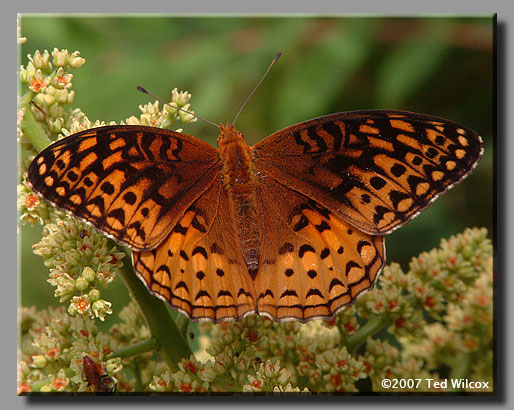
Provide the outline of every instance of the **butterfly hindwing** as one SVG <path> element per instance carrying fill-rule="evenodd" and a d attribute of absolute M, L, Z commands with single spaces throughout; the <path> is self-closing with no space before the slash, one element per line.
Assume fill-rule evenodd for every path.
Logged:
<path fill-rule="evenodd" d="M 258 312 L 277 320 L 286 320 L 295 319 L 303 321 L 315 318 L 330 317 L 343 308 L 353 303 L 358 295 L 373 288 L 385 261 L 384 237 L 380 236 L 372 236 L 356 229 L 330 211 L 301 194 L 286 187 L 265 174 L 261 174 L 261 181 L 257 190 L 260 237 L 260 263 L 255 283 Z"/>
<path fill-rule="evenodd" d="M 373 234 L 385 234 L 408 222 L 442 193 L 464 178 L 475 166 L 482 153 L 481 139 L 476 133 L 469 129 L 446 120 L 425 115 L 398 111 L 357 111 L 330 115 L 295 125 L 276 132 L 253 147 L 256 167 L 287 186 L 318 202 L 358 229 Z"/>
<path fill-rule="evenodd" d="M 28 168 L 27 179 L 34 189 L 56 206 L 90 223 L 116 240 L 135 249 L 143 250 L 155 248 L 167 235 L 183 213 L 200 194 L 205 191 L 217 174 L 220 166 L 216 149 L 192 136 L 156 128 L 124 125 L 93 128 L 57 141 L 37 156 Z"/>
<path fill-rule="evenodd" d="M 254 287 L 243 257 L 236 231 L 236 222 L 230 212 L 227 193 L 219 180 L 214 182 L 202 196 L 189 207 L 167 238 L 155 250 L 143 252 L 133 252 L 133 260 L 135 269 L 151 291 L 165 300 L 172 306 L 187 314 L 191 319 L 208 319 L 216 322 L 228 318 L 241 318 L 255 311 Z"/>

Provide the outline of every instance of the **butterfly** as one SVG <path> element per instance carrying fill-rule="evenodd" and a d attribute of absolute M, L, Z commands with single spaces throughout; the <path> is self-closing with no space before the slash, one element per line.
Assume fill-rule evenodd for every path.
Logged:
<path fill-rule="evenodd" d="M 296 320 L 303 322 L 316 318 L 330 318 L 353 303 L 359 295 L 373 288 L 385 262 L 384 236 L 413 219 L 440 195 L 467 176 L 477 164 L 483 151 L 481 138 L 469 128 L 433 116 L 393 110 L 370 110 L 339 113 L 320 117 L 282 129 L 251 147 L 231 124 L 219 125 L 218 150 L 197 138 L 182 133 L 144 126 L 118 125 L 93 128 L 59 140 L 40 153 L 29 166 L 26 179 L 40 195 L 55 206 L 89 223 L 116 241 L 130 248 L 135 272 L 151 292 L 194 320 L 204 319 L 216 322 L 259 314 L 277 321 Z"/>
<path fill-rule="evenodd" d="M 87 381 L 88 385 L 93 387 L 97 393 L 104 393 L 111 394 L 116 391 L 116 383 L 114 379 L 109 376 L 105 368 L 102 364 L 98 364 L 94 362 L 92 358 L 87 355 L 84 355 L 82 364 L 84 381 Z"/>

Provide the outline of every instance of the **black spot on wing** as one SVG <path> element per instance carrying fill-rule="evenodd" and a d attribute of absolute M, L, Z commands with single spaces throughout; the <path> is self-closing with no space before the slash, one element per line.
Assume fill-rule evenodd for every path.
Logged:
<path fill-rule="evenodd" d="M 192 252 L 192 256 L 194 256 L 196 254 L 200 254 L 206 259 L 208 258 L 207 253 L 204 247 L 201 246 L 196 246 Z"/>
<path fill-rule="evenodd" d="M 306 252 L 312 252 L 314 253 L 315 251 L 313 247 L 307 244 L 305 244 L 301 246 L 299 250 L 299 257 L 302 258 Z"/>

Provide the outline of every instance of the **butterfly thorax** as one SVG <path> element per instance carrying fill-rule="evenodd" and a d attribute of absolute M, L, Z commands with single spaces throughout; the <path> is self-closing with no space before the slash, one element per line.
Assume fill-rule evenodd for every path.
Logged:
<path fill-rule="evenodd" d="M 255 194 L 257 182 L 257 176 L 254 169 L 250 146 L 245 141 L 243 135 L 230 124 L 224 126 L 220 124 L 220 134 L 218 138 L 219 154 L 223 165 L 221 174 L 223 184 L 228 194 L 234 218 L 237 220 L 238 234 L 244 258 L 251 275 L 254 276 L 257 272 L 259 256 L 259 235 L 257 223 L 256 200 Z"/>

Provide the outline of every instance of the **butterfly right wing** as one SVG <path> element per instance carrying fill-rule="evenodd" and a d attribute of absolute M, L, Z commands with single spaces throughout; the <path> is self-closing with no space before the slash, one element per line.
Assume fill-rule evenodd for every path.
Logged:
<path fill-rule="evenodd" d="M 437 197 L 467 176 L 477 164 L 483 151 L 481 139 L 473 130 L 447 120 L 427 115 L 400 111 L 369 110 L 339 113 L 321 117 L 285 128 L 269 136 L 252 147 L 256 168 L 285 185 L 311 198 L 355 227 L 370 234 L 386 234 L 407 223 L 433 202 Z"/>
<path fill-rule="evenodd" d="M 255 296 L 254 285 L 244 260 L 237 232 L 237 223 L 231 210 L 227 193 L 219 177 L 187 210 L 166 239 L 154 250 L 143 252 L 133 252 L 133 262 L 135 270 L 151 292 L 194 320 L 210 320 L 216 322 L 229 319 L 240 319 L 255 312 Z"/>
<path fill-rule="evenodd" d="M 155 248 L 165 238 L 187 209 L 207 188 L 218 173 L 220 166 L 217 150 L 199 139 L 177 132 L 149 127 L 123 125 L 93 128 L 57 141 L 39 154 L 30 165 L 27 172 L 27 180 L 34 190 L 55 206 L 91 224 L 115 240 L 136 250 L 146 250 Z"/>

